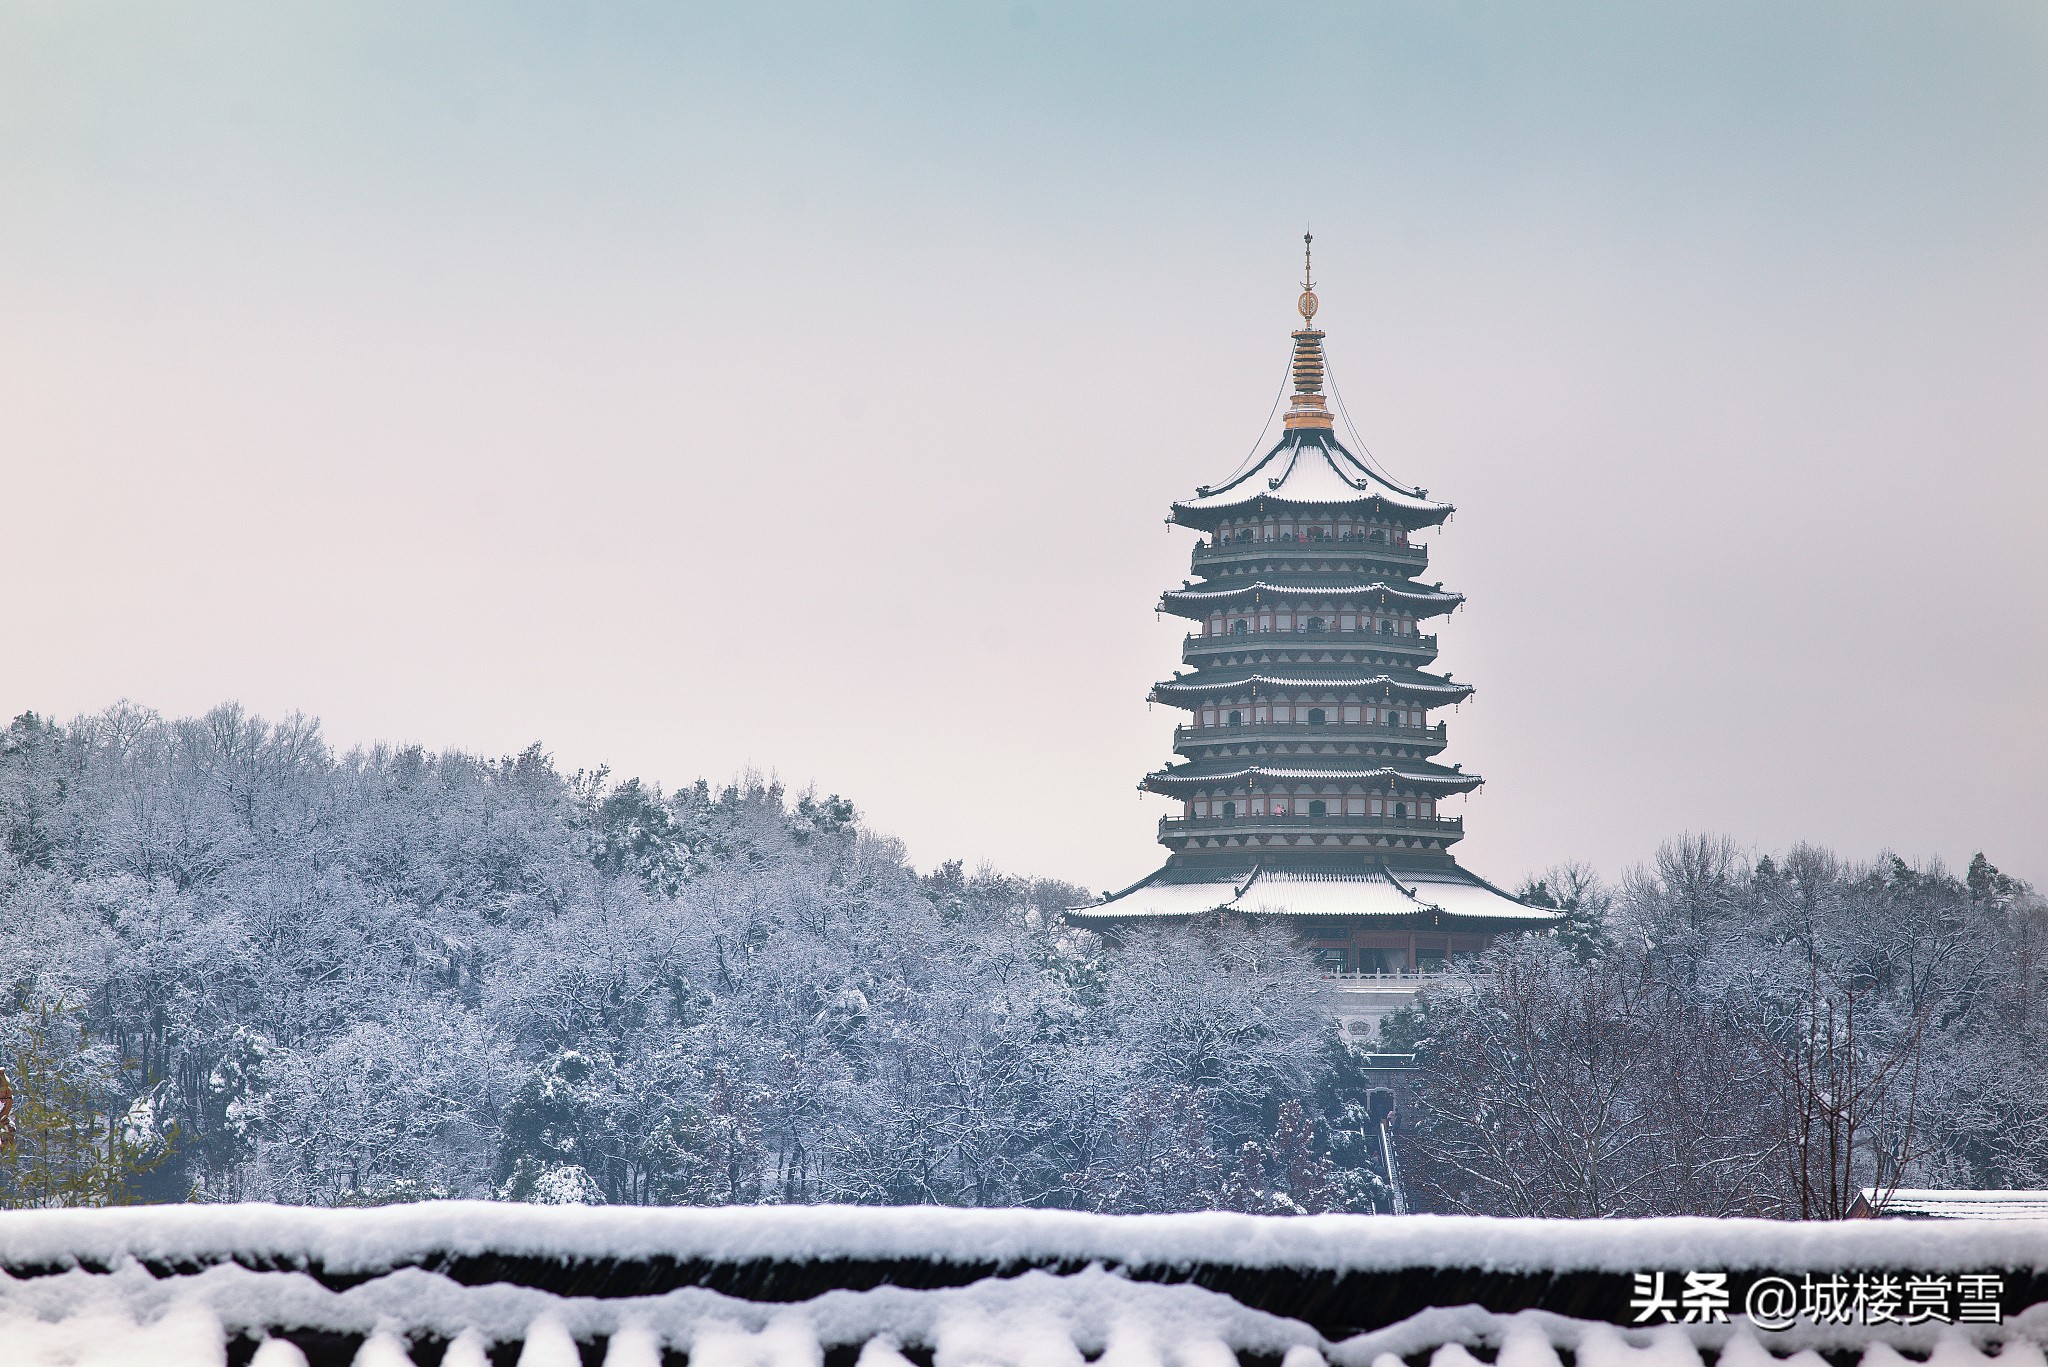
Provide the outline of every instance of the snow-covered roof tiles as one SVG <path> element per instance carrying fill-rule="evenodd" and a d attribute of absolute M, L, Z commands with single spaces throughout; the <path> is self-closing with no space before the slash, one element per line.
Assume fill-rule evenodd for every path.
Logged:
<path fill-rule="evenodd" d="M 1418 785 L 1442 792 L 1468 792 L 1482 785 L 1482 778 L 1434 765 L 1312 768 L 1248 765 L 1232 769 L 1205 770 L 1198 765 L 1156 771 L 1144 780 L 1153 791 L 1225 785 L 1246 781 L 1274 780 L 1287 782 L 1384 784 L 1390 781 Z"/>
<path fill-rule="evenodd" d="M 1939 1367 L 2039 1367 L 2048 1333 L 2048 1221 L 1782 1222 L 1742 1219 L 1518 1220 L 1425 1216 L 1094 1215 L 1068 1211 L 829 1207 L 589 1209 L 460 1202 L 341 1211 L 242 1205 L 0 1212 L 0 1358 L 10 1367 L 129 1363 L 182 1367 L 440 1363 L 456 1367 L 517 1360 L 526 1367 L 640 1367 L 686 1358 L 693 1367 L 816 1367 L 822 1360 L 899 1367 L 915 1362 L 996 1367 L 1227 1367 L 1244 1360 L 1294 1367 L 1363 1367 L 1406 1360 L 1469 1367 L 1495 1359 L 1521 1367 L 1699 1367 L 1705 1353 L 1724 1367 L 1778 1367 L 1794 1349 L 1820 1349 L 1844 1367 L 1899 1367 L 1901 1348 Z M 1984 1322 L 1912 1322 L 1904 1314 L 1830 1322 L 1817 1311 L 1767 1326 L 1743 1311 L 1758 1281 L 1784 1279 L 1787 1287 L 1869 1271 L 1937 1279 L 1944 1291 L 1986 1277 L 1999 1286 Z M 1675 1267 L 1725 1272 L 1731 1315 L 1642 1324 L 1640 1276 Z"/>
<path fill-rule="evenodd" d="M 1351 598 L 1377 593 L 1410 604 L 1448 611 L 1465 601 L 1463 595 L 1398 579 L 1339 574 L 1331 575 L 1264 576 L 1247 580 L 1215 581 L 1202 587 L 1167 590 L 1162 596 L 1162 604 L 1208 605 L 1242 599 L 1260 592 L 1298 598 Z"/>
<path fill-rule="evenodd" d="M 1372 917 L 1408 917 L 1419 911 L 1416 902 L 1381 870 L 1368 869 L 1356 874 L 1329 874 L 1264 870 L 1232 909 L 1253 915 L 1307 917 L 1367 916 Z"/>
<path fill-rule="evenodd" d="M 1236 900 L 1245 885 L 1243 878 L 1203 882 L 1162 882 L 1155 875 L 1095 906 L 1075 909 L 1083 915 L 1113 904 L 1115 916 L 1168 917 L 1198 916 L 1227 906 Z"/>
<path fill-rule="evenodd" d="M 1203 527 L 1262 499 L 1283 504 L 1328 507 L 1359 505 L 1375 500 L 1389 508 L 1411 515 L 1407 520 L 1421 526 L 1441 521 L 1454 510 L 1450 504 L 1430 500 L 1422 490 L 1397 485 L 1371 469 L 1341 444 L 1330 430 L 1314 428 L 1289 429 L 1255 465 L 1223 485 L 1199 490 L 1196 497 L 1174 504 L 1176 520 Z"/>
<path fill-rule="evenodd" d="M 1083 920 L 1187 916 L 1219 909 L 1264 916 L 1410 916 L 1435 912 L 1458 919 L 1512 920 L 1540 926 L 1556 920 L 1556 912 L 1530 907 L 1456 866 L 1423 874 L 1366 864 L 1355 868 L 1324 871 L 1258 867 L 1247 882 L 1171 883 L 1157 875 L 1095 904 L 1069 910 L 1069 915 Z"/>
<path fill-rule="evenodd" d="M 2048 1220 L 2048 1190 L 1957 1190 L 1900 1188 L 1889 1193 L 1867 1188 L 1862 1191 L 1858 1209 L 1885 1217 L 1913 1219 L 1941 1219 Z"/>
<path fill-rule="evenodd" d="M 1355 666 L 1334 666 L 1319 671 L 1313 667 L 1284 674 L 1228 669 L 1213 669 L 1156 684 L 1153 695 L 1160 701 L 1240 692 L 1249 687 L 1263 691 L 1273 689 L 1338 689 L 1352 691 L 1383 687 L 1400 692 L 1404 699 L 1422 699 L 1430 706 L 1446 705 L 1470 697 L 1475 690 L 1469 685 L 1449 683 L 1418 671 L 1370 672 Z"/>
<path fill-rule="evenodd" d="M 1520 920 L 1535 923 L 1550 923 L 1557 919 L 1556 911 L 1528 906 L 1463 868 L 1404 870 L 1396 875 L 1419 903 L 1433 906 L 1454 917 Z"/>

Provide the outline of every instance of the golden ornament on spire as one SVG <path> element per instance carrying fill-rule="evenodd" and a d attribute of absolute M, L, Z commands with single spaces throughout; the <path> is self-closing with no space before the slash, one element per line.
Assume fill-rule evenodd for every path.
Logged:
<path fill-rule="evenodd" d="M 1319 303 L 1313 289 L 1311 246 L 1312 234 L 1304 233 L 1304 287 L 1298 301 L 1298 309 L 1303 321 L 1302 327 L 1293 333 L 1294 349 L 1292 364 L 1295 393 L 1284 421 L 1287 428 L 1305 428 L 1334 429 L 1334 417 L 1326 407 L 1322 390 L 1325 366 L 1321 343 L 1324 334 L 1312 325 Z"/>
<path fill-rule="evenodd" d="M 1298 310 L 1304 321 L 1304 326 L 1312 326 L 1312 321 L 1318 307 L 1319 301 L 1313 292 L 1314 286 L 1311 268 L 1312 259 L 1311 255 L 1312 233 L 1304 233 L 1304 270 L 1303 291 L 1298 301 Z"/>

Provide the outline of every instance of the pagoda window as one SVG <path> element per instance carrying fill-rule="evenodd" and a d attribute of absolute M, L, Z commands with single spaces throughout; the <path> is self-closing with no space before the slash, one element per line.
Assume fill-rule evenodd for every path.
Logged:
<path fill-rule="evenodd" d="M 1375 528 L 1368 534 L 1368 541 L 1377 544 L 1384 544 L 1386 541 L 1386 533 L 1381 529 Z"/>
<path fill-rule="evenodd" d="M 1243 725 L 1243 713 L 1239 710 L 1230 710 L 1227 715 L 1227 726 L 1236 727 Z"/>
<path fill-rule="evenodd" d="M 1342 614 L 1339 619 L 1339 629 L 1346 632 L 1355 631 L 1357 624 L 1357 617 L 1353 614 Z"/>
<path fill-rule="evenodd" d="M 1237 813 L 1237 806 L 1235 802 L 1226 800 L 1221 805 L 1221 815 L 1226 818 L 1236 817 Z"/>
<path fill-rule="evenodd" d="M 1361 708 L 1356 705 L 1345 705 L 1342 711 L 1342 717 L 1345 724 L 1358 724 L 1361 718 Z"/>
<path fill-rule="evenodd" d="M 1307 621 L 1307 631 L 1320 634 L 1326 630 L 1326 623 L 1323 617 L 1310 617 Z"/>
<path fill-rule="evenodd" d="M 1345 799 L 1345 810 L 1348 815 L 1356 816 L 1365 814 L 1366 808 L 1366 799 L 1354 797 Z"/>
<path fill-rule="evenodd" d="M 1383 806 L 1382 800 L 1377 798 L 1370 799 L 1370 814 L 1376 816 L 1381 815 Z"/>
<path fill-rule="evenodd" d="M 1308 808 L 1308 815 L 1312 817 L 1324 817 L 1327 813 L 1326 803 L 1319 798 L 1309 801 Z"/>
<path fill-rule="evenodd" d="M 1323 708 L 1312 708 L 1308 710 L 1307 719 L 1309 725 L 1323 725 L 1326 721 L 1326 714 Z"/>
<path fill-rule="evenodd" d="M 1377 630 L 1382 634 L 1392 634 L 1394 630 L 1394 625 L 1390 620 L 1384 619 L 1379 619 L 1377 623 Z"/>
<path fill-rule="evenodd" d="M 1239 618 L 1232 621 L 1230 625 L 1230 632 L 1234 635 L 1244 635 L 1249 633 L 1249 625 L 1247 619 Z"/>
<path fill-rule="evenodd" d="M 1405 803 L 1396 802 L 1393 806 L 1392 813 L 1395 818 L 1405 818 L 1408 814 L 1407 807 Z"/>

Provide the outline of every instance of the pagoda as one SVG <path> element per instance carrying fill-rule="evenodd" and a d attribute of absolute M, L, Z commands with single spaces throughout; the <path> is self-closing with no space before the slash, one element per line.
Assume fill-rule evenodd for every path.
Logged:
<path fill-rule="evenodd" d="M 1388 479 L 1340 443 L 1325 395 L 1324 334 L 1313 325 L 1318 305 L 1306 253 L 1299 328 L 1292 333 L 1292 395 L 1280 440 L 1244 472 L 1172 505 L 1169 521 L 1202 533 L 1192 552 L 1192 579 L 1163 594 L 1158 608 L 1195 624 L 1182 649 L 1186 669 L 1155 685 L 1150 698 L 1188 713 L 1173 735 L 1176 761 L 1142 779 L 1141 788 L 1179 801 L 1180 811 L 1159 821 L 1159 841 L 1171 852 L 1163 869 L 1069 915 L 1083 923 L 1183 918 L 1223 910 L 1291 920 L 1331 976 L 1407 980 L 1440 968 L 1448 955 L 1481 949 L 1495 934 L 1552 924 L 1555 913 L 1528 906 L 1459 865 L 1451 850 L 1464 834 L 1463 819 L 1440 810 L 1444 799 L 1477 790 L 1483 779 L 1441 759 L 1449 738 L 1440 712 L 1473 696 L 1473 687 L 1434 669 L 1438 637 L 1424 628 L 1461 605 L 1463 596 L 1424 579 L 1429 553 L 1415 534 L 1444 524 L 1454 507 Z"/>

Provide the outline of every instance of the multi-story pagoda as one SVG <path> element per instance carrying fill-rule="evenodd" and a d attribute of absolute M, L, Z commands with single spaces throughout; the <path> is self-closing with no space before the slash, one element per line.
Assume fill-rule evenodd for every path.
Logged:
<path fill-rule="evenodd" d="M 1178 761 L 1145 777 L 1140 788 L 1179 800 L 1181 812 L 1161 819 L 1158 839 L 1171 852 L 1165 868 L 1071 915 L 1084 922 L 1184 917 L 1221 909 L 1292 919 L 1332 974 L 1412 977 L 1499 934 L 1553 920 L 1459 866 L 1450 851 L 1463 834 L 1462 819 L 1439 810 L 1443 799 L 1479 788 L 1482 779 L 1442 760 L 1447 727 L 1432 715 L 1473 695 L 1473 688 L 1433 669 L 1438 641 L 1424 626 L 1458 607 L 1463 596 L 1421 579 L 1429 556 L 1414 534 L 1441 525 L 1454 508 L 1380 475 L 1338 441 L 1324 395 L 1323 333 L 1312 325 L 1318 301 L 1305 271 L 1291 361 L 1294 392 L 1279 442 L 1244 473 L 1172 506 L 1170 521 L 1201 532 L 1192 557 L 1194 579 L 1163 595 L 1159 609 L 1195 623 L 1182 652 L 1187 669 L 1156 685 L 1151 698 L 1189 714 L 1173 738 Z"/>

